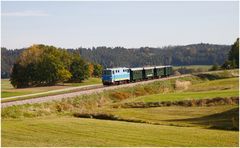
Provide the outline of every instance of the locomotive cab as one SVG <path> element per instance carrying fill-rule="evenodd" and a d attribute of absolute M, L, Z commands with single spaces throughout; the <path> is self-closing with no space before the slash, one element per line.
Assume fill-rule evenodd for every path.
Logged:
<path fill-rule="evenodd" d="M 116 84 L 125 83 L 129 82 L 130 78 L 129 69 L 127 68 L 108 68 L 104 70 L 103 69 L 102 81 L 103 85 L 107 85 Z"/>
<path fill-rule="evenodd" d="M 104 71 L 103 69 L 102 82 L 104 85 L 110 85 L 112 82 L 112 76 L 114 72 L 112 70 L 106 69 Z"/>

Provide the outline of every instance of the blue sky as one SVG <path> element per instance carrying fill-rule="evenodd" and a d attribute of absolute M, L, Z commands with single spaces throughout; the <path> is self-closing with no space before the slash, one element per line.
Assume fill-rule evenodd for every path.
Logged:
<path fill-rule="evenodd" d="M 3 2 L 1 7 L 2 11 L 1 15 L 2 27 L 1 37 L 2 46 L 10 49 L 27 47 L 33 44 L 46 44 L 66 48 L 88 47 L 99 46 L 108 46 L 110 47 L 121 46 L 129 48 L 136 47 L 159 47 L 171 45 L 183 45 L 197 43 L 232 44 L 238 36 L 239 32 L 239 27 L 238 2 L 210 2 L 206 1 L 200 2 L 192 2 L 188 1 L 184 2 L 166 2 L 162 1 L 156 2 L 85 2 L 52 2 L 46 2 Z"/>

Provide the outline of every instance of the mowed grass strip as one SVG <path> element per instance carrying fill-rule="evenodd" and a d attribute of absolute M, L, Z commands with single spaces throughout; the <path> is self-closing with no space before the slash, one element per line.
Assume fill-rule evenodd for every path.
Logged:
<path fill-rule="evenodd" d="M 69 83 L 59 84 L 55 86 L 36 87 L 29 88 L 25 88 L 17 89 L 12 86 L 9 80 L 10 79 L 2 79 L 1 82 L 1 97 L 4 98 L 18 96 L 30 94 L 45 92 L 67 88 L 81 86 L 91 85 L 96 84 L 101 84 L 101 79 L 99 78 L 90 78 L 87 80 L 85 80 L 81 83 Z"/>
<path fill-rule="evenodd" d="M 178 106 L 164 107 L 142 108 L 122 108 L 106 109 L 101 111 L 109 114 L 115 115 L 120 118 L 128 120 L 133 120 L 142 121 L 148 123 L 164 125 L 185 126 L 194 126 L 208 128 L 227 129 L 231 129 L 236 128 L 238 121 L 238 105 L 219 105 L 221 106 L 201 107 L 184 107 Z"/>
<path fill-rule="evenodd" d="M 45 118 L 40 118 L 16 120 L 2 120 L 2 146 L 74 146 L 216 146 L 214 147 L 223 146 L 238 146 L 238 132 L 232 131 L 214 130 L 192 127 L 181 127 L 145 124 L 114 121 L 75 118 L 71 117 L 43 117 Z"/>
<path fill-rule="evenodd" d="M 156 102 L 167 101 L 171 101 L 186 100 L 211 98 L 220 97 L 229 97 L 238 96 L 239 92 L 238 90 L 216 90 L 218 91 L 212 90 L 214 91 L 210 91 L 192 92 L 177 92 L 173 93 L 157 94 L 149 95 L 138 97 L 128 101 L 129 102 Z"/>

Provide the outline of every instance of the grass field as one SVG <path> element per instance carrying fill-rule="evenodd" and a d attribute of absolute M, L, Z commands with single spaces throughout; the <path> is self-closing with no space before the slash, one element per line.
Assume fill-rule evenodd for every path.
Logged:
<path fill-rule="evenodd" d="M 238 96 L 239 90 L 238 82 L 239 78 L 228 74 L 232 72 L 224 72 L 215 74 L 207 75 L 203 77 L 195 76 L 156 82 L 150 84 L 108 91 L 102 93 L 76 97 L 76 98 L 38 104 L 7 107 L 2 109 L 2 146 L 210 146 L 219 147 L 224 146 L 228 147 L 232 146 L 237 147 L 239 144 L 238 136 L 239 132 L 239 109 L 238 104 L 231 104 L 187 107 L 179 106 L 136 108 L 117 108 L 113 106 L 123 103 L 171 101 L 180 100 L 222 97 Z M 110 118 L 103 118 L 106 120 L 92 119 L 86 119 L 75 116 L 75 113 L 101 114 L 112 115 L 119 117 L 114 121 L 110 121 Z M 188 81 L 192 83 L 185 89 L 176 89 L 175 86 L 177 80 L 184 84 Z"/>
<path fill-rule="evenodd" d="M 205 70 L 205 71 L 209 70 L 212 66 L 213 65 L 188 65 L 186 66 L 173 66 L 174 69 L 184 68 L 195 69 L 201 68 Z"/>
<path fill-rule="evenodd" d="M 232 131 L 216 130 L 202 129 L 204 128 L 188 127 L 164 126 L 136 123 L 121 122 L 117 121 L 112 121 L 89 119 L 84 119 L 69 117 L 45 117 L 41 118 L 18 120 L 2 120 L 2 146 L 74 146 L 238 146 L 238 132 Z"/>
<path fill-rule="evenodd" d="M 68 83 L 60 84 L 55 86 L 41 87 L 34 87 L 30 88 L 16 89 L 11 85 L 9 79 L 2 79 L 1 82 L 1 94 L 2 98 L 17 96 L 21 96 L 22 95 L 38 93 L 52 91 L 52 90 L 56 90 L 73 87 L 79 86 L 83 86 L 97 84 L 101 84 L 101 79 L 99 78 L 91 78 L 87 80 L 86 80 L 81 83 Z"/>
<path fill-rule="evenodd" d="M 138 102 L 152 102 L 169 101 L 185 100 L 200 99 L 212 98 L 219 97 L 227 97 L 238 96 L 239 91 L 237 90 L 216 90 L 218 91 L 213 90 L 211 91 L 193 92 L 179 92 L 173 93 L 157 94 L 149 95 L 135 98 L 135 99 L 131 100 L 131 101 Z"/>
<path fill-rule="evenodd" d="M 178 126 L 182 127 L 186 126 L 197 127 L 210 128 L 225 129 L 227 126 L 230 130 L 230 128 L 234 128 L 233 121 L 232 123 L 233 117 L 236 121 L 237 120 L 239 114 L 237 114 L 238 110 L 238 106 L 236 105 L 223 105 L 225 106 L 197 107 L 184 107 L 178 106 L 164 107 L 142 108 L 121 108 L 109 109 L 105 109 L 104 112 L 108 114 L 113 114 L 121 118 L 121 119 L 130 120 L 135 120 L 150 123 L 164 125 Z"/>
<path fill-rule="evenodd" d="M 152 102 L 169 101 L 186 100 L 199 99 L 203 99 L 219 97 L 232 97 L 237 96 L 239 95 L 239 91 L 238 78 L 226 78 L 228 79 L 223 79 L 211 81 L 206 81 L 198 83 L 192 84 L 188 89 L 184 90 L 180 90 L 172 91 L 164 93 L 151 94 L 132 98 L 125 101 L 122 101 L 122 103 L 131 102 Z"/>

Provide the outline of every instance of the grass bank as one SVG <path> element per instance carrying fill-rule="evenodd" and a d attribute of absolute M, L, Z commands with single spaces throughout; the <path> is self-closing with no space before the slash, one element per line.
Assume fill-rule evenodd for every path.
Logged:
<path fill-rule="evenodd" d="M 212 130 L 200 128 L 190 127 L 161 126 L 155 125 L 137 123 L 121 122 L 90 119 L 85 119 L 70 117 L 65 117 L 51 116 L 51 117 L 17 120 L 2 120 L 2 146 L 56 146 L 96 146 L 216 146 L 238 146 L 238 132 L 219 130 Z"/>

